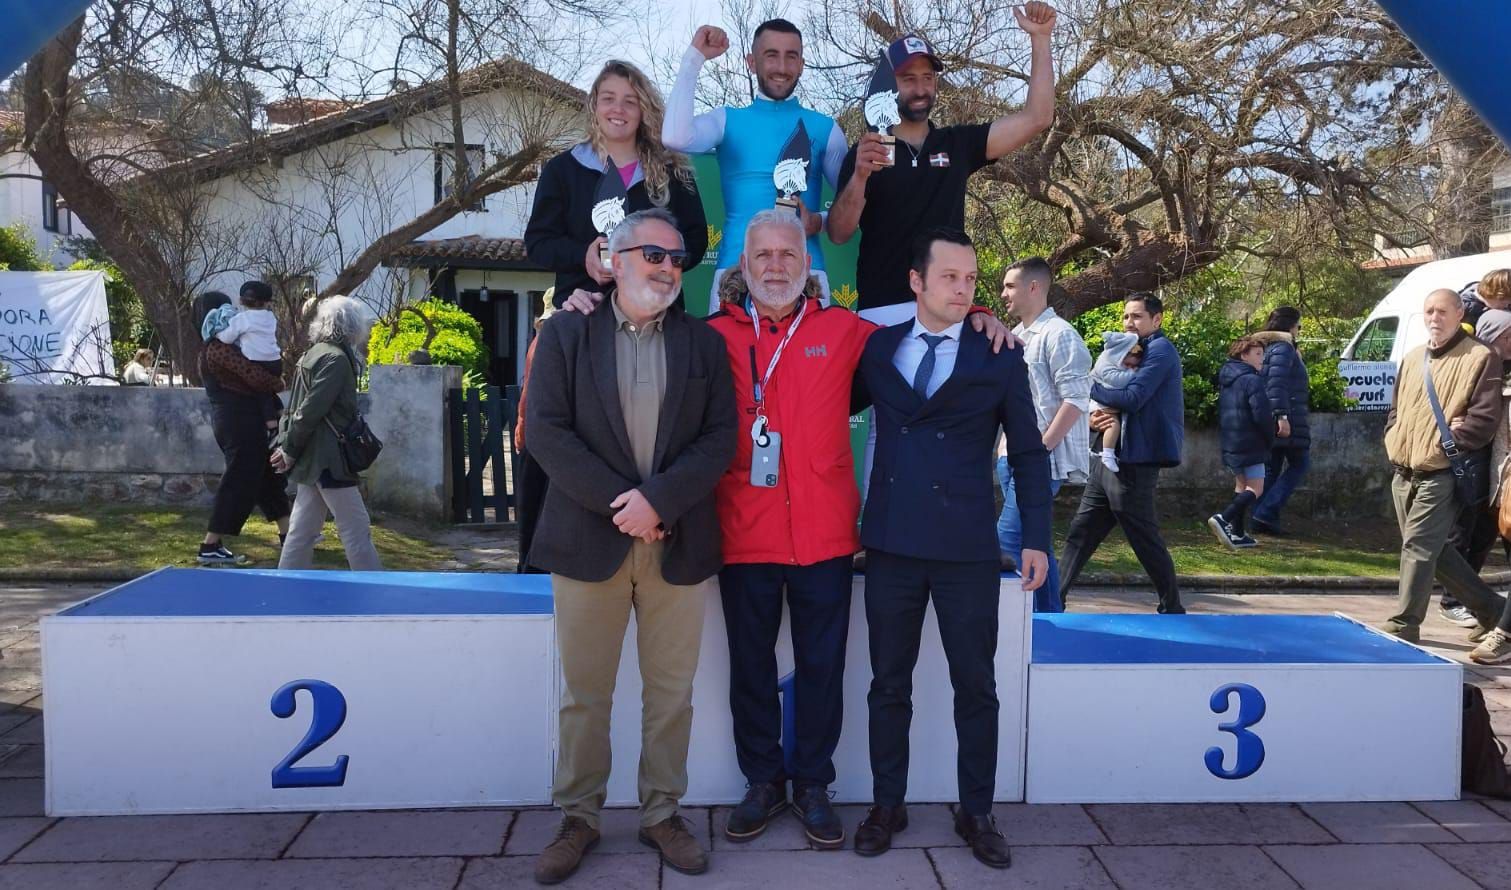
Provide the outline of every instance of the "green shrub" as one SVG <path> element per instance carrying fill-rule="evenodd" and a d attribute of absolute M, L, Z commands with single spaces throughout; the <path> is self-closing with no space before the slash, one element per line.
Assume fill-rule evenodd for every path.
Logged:
<path fill-rule="evenodd" d="M 116 265 L 107 261 L 82 259 L 68 267 L 68 271 L 101 271 L 105 273 L 107 302 L 112 343 L 112 353 L 118 374 L 133 358 L 137 349 L 147 345 L 151 338 L 152 330 L 139 297 Z"/>
<path fill-rule="evenodd" d="M 36 242 L 25 225 L 19 222 L 9 226 L 0 227 L 0 269 L 11 271 L 51 271 L 53 267 L 41 255 L 38 251 Z"/>
<path fill-rule="evenodd" d="M 487 370 L 488 353 L 482 342 L 482 325 L 464 310 L 438 299 L 430 299 L 414 305 L 436 326 L 436 336 L 429 349 L 433 364 L 459 366 L 467 374 L 485 375 Z M 409 354 L 423 345 L 426 335 L 425 324 L 411 312 L 405 311 L 400 316 L 397 336 L 393 335 L 390 324 L 374 325 L 369 342 L 369 360 L 372 365 L 408 363 Z"/>

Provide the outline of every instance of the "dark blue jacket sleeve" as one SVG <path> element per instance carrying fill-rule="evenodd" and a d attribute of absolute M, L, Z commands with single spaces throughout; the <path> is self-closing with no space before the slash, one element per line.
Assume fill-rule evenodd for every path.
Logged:
<path fill-rule="evenodd" d="M 1005 434 L 1008 461 L 1012 469 L 1022 521 L 1023 548 L 1049 553 L 1052 549 L 1050 461 L 1039 432 L 1025 363 L 1021 356 L 1021 350 L 999 353 L 998 360 L 1007 360 L 1009 371 L 1006 391 L 999 407 L 999 422 Z"/>
<path fill-rule="evenodd" d="M 1291 389 L 1291 380 L 1297 371 L 1297 353 L 1292 345 L 1284 343 L 1276 343 L 1267 348 L 1261 375 L 1264 379 L 1266 395 L 1274 415 L 1289 414 L 1292 408 Z"/>
<path fill-rule="evenodd" d="M 1271 403 L 1260 380 L 1252 374 L 1248 376 L 1253 382 L 1249 384 L 1249 390 L 1246 394 L 1246 401 L 1252 418 L 1257 428 L 1265 432 L 1265 443 L 1267 447 L 1273 447 L 1276 436 L 1276 423 L 1271 411 Z"/>
<path fill-rule="evenodd" d="M 1094 382 L 1090 398 L 1099 403 L 1126 413 L 1135 412 L 1143 408 L 1160 388 L 1166 379 L 1180 374 L 1179 356 L 1167 338 L 1160 337 L 1150 340 L 1146 349 L 1145 358 L 1131 382 L 1121 389 L 1107 388 Z"/>

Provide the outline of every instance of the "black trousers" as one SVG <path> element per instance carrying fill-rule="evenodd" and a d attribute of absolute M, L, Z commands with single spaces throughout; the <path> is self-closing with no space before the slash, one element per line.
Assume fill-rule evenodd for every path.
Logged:
<path fill-rule="evenodd" d="M 995 683 L 1000 561 L 952 562 L 917 559 L 871 550 L 867 551 L 865 601 L 873 678 L 868 695 L 870 755 L 876 805 L 897 806 L 905 802 L 909 761 L 913 673 L 918 658 L 926 608 L 932 598 L 954 693 L 954 720 L 957 738 L 957 775 L 961 808 L 971 815 L 986 815 L 991 811 L 996 771 L 999 707 Z"/>
<path fill-rule="evenodd" d="M 730 651 L 730 699 L 737 759 L 742 772 L 752 784 L 791 780 L 795 786 L 827 786 L 836 778 L 832 758 L 842 730 L 844 670 L 853 578 L 852 557 L 846 556 L 806 566 L 775 564 L 728 564 L 720 573 L 720 586 Z M 775 647 L 779 635 L 784 589 L 788 608 L 795 666 L 790 685 L 785 685 L 786 702 L 780 700 Z M 784 711 L 793 718 L 785 728 Z"/>
<path fill-rule="evenodd" d="M 1090 477 L 1069 528 L 1065 552 L 1061 560 L 1061 602 L 1098 547 L 1115 526 L 1121 526 L 1136 556 L 1159 594 L 1159 613 L 1183 613 L 1173 561 L 1160 533 L 1155 500 L 1159 467 L 1123 463 L 1117 474 L 1111 471 L 1095 457 L 1091 463 Z"/>
<path fill-rule="evenodd" d="M 270 522 L 289 516 L 291 510 L 284 476 L 273 471 L 269 463 L 269 434 L 258 400 L 251 398 L 245 403 L 238 401 L 212 401 L 212 422 L 215 439 L 225 458 L 226 464 L 219 487 L 215 494 L 208 529 L 209 533 L 225 536 L 240 535 L 245 522 L 254 509 L 259 508 Z"/>
<path fill-rule="evenodd" d="M 549 482 L 549 477 L 527 449 L 520 452 L 519 472 L 516 482 L 516 516 L 519 532 L 519 558 L 517 566 L 517 573 L 543 573 L 528 564 L 528 553 L 544 502 Z"/>

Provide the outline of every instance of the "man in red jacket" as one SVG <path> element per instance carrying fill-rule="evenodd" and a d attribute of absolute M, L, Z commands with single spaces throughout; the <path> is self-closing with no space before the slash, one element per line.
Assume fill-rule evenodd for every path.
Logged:
<path fill-rule="evenodd" d="M 812 845 L 823 849 L 843 846 L 846 834 L 828 799 L 827 786 L 836 778 L 832 758 L 842 729 L 842 689 L 860 501 L 850 442 L 851 384 L 867 338 L 879 328 L 844 308 L 823 308 L 811 283 L 804 231 L 795 214 L 769 209 L 753 217 L 746 231 L 738 278 L 730 274 L 720 292 L 723 308 L 707 320 L 726 340 L 733 375 L 740 432 L 735 459 L 715 489 L 726 564 L 719 577 L 730 650 L 731 703 L 737 759 L 749 785 L 745 799 L 731 812 L 725 832 L 730 841 L 747 841 L 763 833 L 770 819 L 788 806 L 786 782 L 793 783 L 792 804 Z M 795 729 L 790 761 L 784 762 L 775 651 L 785 590 L 794 655 Z M 1000 344 L 1010 336 L 1004 326 L 983 309 L 973 323 Z"/>

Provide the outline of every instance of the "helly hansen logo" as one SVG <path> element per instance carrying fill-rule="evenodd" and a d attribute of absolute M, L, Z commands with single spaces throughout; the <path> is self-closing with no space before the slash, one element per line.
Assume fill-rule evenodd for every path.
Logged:
<path fill-rule="evenodd" d="M 827 357 L 826 345 L 819 345 L 815 346 L 810 346 L 805 348 L 805 354 L 807 358 L 822 357 Z"/>

